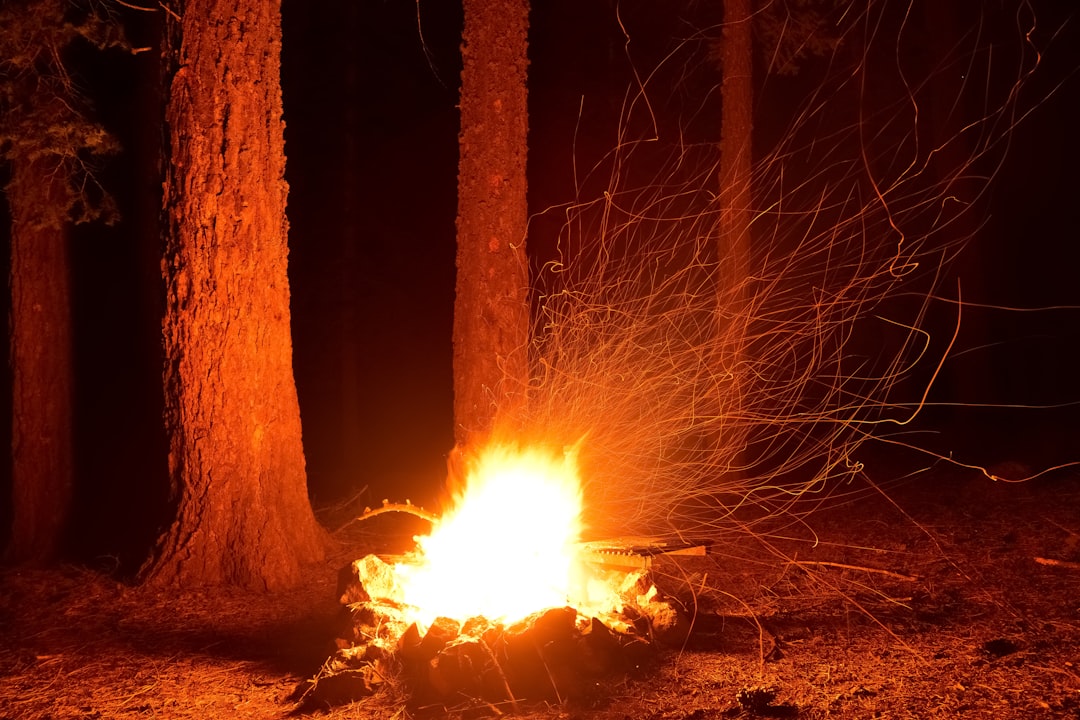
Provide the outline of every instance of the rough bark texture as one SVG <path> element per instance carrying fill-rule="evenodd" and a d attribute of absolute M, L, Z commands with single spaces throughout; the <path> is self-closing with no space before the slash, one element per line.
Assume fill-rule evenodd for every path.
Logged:
<path fill-rule="evenodd" d="M 298 581 L 300 564 L 323 556 L 322 536 L 308 500 L 298 401 L 293 377 L 287 261 L 286 185 L 280 81 L 280 3 L 275 0 L 213 0 L 180 4 L 170 25 L 165 54 L 178 68 L 172 78 L 166 115 L 170 155 L 165 190 L 167 234 L 163 271 L 168 291 L 163 326 L 165 353 L 165 419 L 169 442 L 169 471 L 179 505 L 177 518 L 143 572 L 149 581 L 191 584 L 235 584 L 253 587 L 286 587 Z"/>
<path fill-rule="evenodd" d="M 11 306 L 9 319 L 12 396 L 12 532 L 7 551 L 8 560 L 17 562 L 40 561 L 54 557 L 60 543 L 71 500 L 73 471 L 72 424 L 72 352 L 67 221 L 64 212 L 71 198 L 66 186 L 68 174 L 57 157 L 46 155 L 33 160 L 25 159 L 12 162 L 12 177 L 6 189 L 12 216 L 10 275 Z"/>
<path fill-rule="evenodd" d="M 459 176 L 457 278 L 453 336 L 455 440 L 464 448 L 490 430 L 495 421 L 512 423 L 516 410 L 523 400 L 528 377 L 527 345 L 529 336 L 528 273 L 525 249 L 527 218 L 526 189 L 527 111 L 527 38 L 529 6 L 527 0 L 465 0 Z"/>

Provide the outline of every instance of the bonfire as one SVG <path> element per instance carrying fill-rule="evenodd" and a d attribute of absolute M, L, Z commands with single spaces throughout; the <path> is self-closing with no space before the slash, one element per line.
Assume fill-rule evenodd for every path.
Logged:
<path fill-rule="evenodd" d="M 415 536 L 415 548 L 400 556 L 365 555 L 342 570 L 339 593 L 347 618 L 337 652 L 316 678 L 300 686 L 297 698 L 310 704 L 345 702 L 372 693 L 389 682 L 404 684 L 413 699 L 444 704 L 471 702 L 516 707 L 520 700 L 559 700 L 582 696 L 603 675 L 645 664 L 659 647 L 685 639 L 688 618 L 661 596 L 648 573 L 654 555 L 705 554 L 705 544 L 636 537 L 586 541 L 582 488 L 575 447 L 562 450 L 494 443 L 477 455 L 447 511 L 439 517 L 406 502 L 366 510 L 361 521 L 392 511 L 418 516 L 432 525 L 429 534 Z"/>

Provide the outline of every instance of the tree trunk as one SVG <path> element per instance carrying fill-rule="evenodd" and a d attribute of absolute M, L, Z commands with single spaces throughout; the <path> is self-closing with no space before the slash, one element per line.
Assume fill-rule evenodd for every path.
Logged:
<path fill-rule="evenodd" d="M 335 319 L 339 324 L 339 347 L 338 438 L 336 446 L 342 451 L 335 461 L 346 474 L 367 466 L 368 449 L 358 440 L 365 436 L 364 414 L 366 409 L 363 380 L 365 341 L 359 308 L 363 307 L 360 285 L 357 280 L 365 265 L 361 250 L 367 211 L 363 204 L 364 187 L 361 172 L 363 165 L 362 149 L 357 134 L 362 122 L 362 103 L 369 101 L 364 95 L 364 79 L 358 59 L 345 60 L 341 102 L 346 130 L 336 169 L 339 185 L 341 208 L 337 241 L 336 301 L 338 310 Z M 341 10 L 345 27 L 360 28 L 364 22 L 360 3 L 347 1 Z"/>
<path fill-rule="evenodd" d="M 722 288 L 726 294 L 744 286 L 749 268 L 750 242 L 750 227 L 752 216 L 752 110 L 753 104 L 751 15 L 750 0 L 724 0 L 724 24 L 722 32 L 722 53 L 723 75 L 721 90 L 721 140 L 720 144 L 719 235 L 721 265 L 724 269 Z"/>
<path fill-rule="evenodd" d="M 720 414 L 726 419 L 724 436 L 718 439 L 725 453 L 731 453 L 735 470 L 743 464 L 739 450 L 745 441 L 745 424 L 740 421 L 749 373 L 739 368 L 743 364 L 750 309 L 750 300 L 752 193 L 752 117 L 753 101 L 752 70 L 752 16 L 750 0 L 724 0 L 724 22 L 722 32 L 721 139 L 720 143 L 718 247 L 719 267 L 718 289 L 719 351 L 717 376 L 724 379 L 720 388 Z"/>
<path fill-rule="evenodd" d="M 169 25 L 165 56 L 177 69 L 171 80 L 166 117 L 170 155 L 165 186 L 166 220 L 164 350 L 165 421 L 169 442 L 169 473 L 178 504 L 177 517 L 142 573 L 147 581 L 193 585 L 227 583 L 259 588 L 287 587 L 298 581 L 300 564 L 323 557 L 322 533 L 314 518 L 307 493 L 298 401 L 293 377 L 287 256 L 286 186 L 280 77 L 281 26 L 279 0 L 211 0 L 181 3 Z"/>
<path fill-rule="evenodd" d="M 459 171 L 457 278 L 453 336 L 455 438 L 459 447 L 467 447 L 491 430 L 496 422 L 513 426 L 528 383 L 528 346 L 530 323 L 526 250 L 527 60 L 528 0 L 465 0 Z"/>
<path fill-rule="evenodd" d="M 67 220 L 65 214 L 71 198 L 66 185 L 68 174 L 61 159 L 46 154 L 36 159 L 17 159 L 12 162 L 12 177 L 6 189 L 12 218 L 10 273 L 11 306 L 9 320 L 12 397 L 12 533 L 6 555 L 13 562 L 43 561 L 54 557 L 59 547 L 71 500 L 73 471 L 72 422 L 72 351 Z"/>

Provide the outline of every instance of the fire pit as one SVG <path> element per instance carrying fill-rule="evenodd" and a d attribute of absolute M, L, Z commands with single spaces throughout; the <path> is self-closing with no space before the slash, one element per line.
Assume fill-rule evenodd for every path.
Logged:
<path fill-rule="evenodd" d="M 687 636 L 690 619 L 650 581 L 650 567 L 657 556 L 706 555 L 709 541 L 631 537 L 582 542 L 582 501 L 574 448 L 559 452 L 494 444 L 471 462 L 464 486 L 450 511 L 439 517 L 408 504 L 366 510 L 361 520 L 387 512 L 406 512 L 431 522 L 431 534 L 415 537 L 416 549 L 403 555 L 367 554 L 340 570 L 338 590 L 344 618 L 336 641 L 338 649 L 316 677 L 300 685 L 294 697 L 304 706 L 315 707 L 350 702 L 390 688 L 403 689 L 409 702 L 422 706 L 456 707 L 473 705 L 518 708 L 518 703 L 586 698 L 603 677 L 649 666 L 660 648 L 681 643 Z"/>
<path fill-rule="evenodd" d="M 409 558 L 368 555 L 341 569 L 338 586 L 344 615 L 336 651 L 317 676 L 301 685 L 293 698 L 309 707 L 347 703 L 389 688 L 404 688 L 410 703 L 451 707 L 474 704 L 517 709 L 520 702 L 580 700 L 587 697 L 604 677 L 650 667 L 661 648 L 678 645 L 685 639 L 689 627 L 688 618 L 650 582 L 648 571 L 655 556 L 705 555 L 707 544 L 631 538 L 579 544 L 580 569 L 589 583 L 602 585 L 622 599 L 618 606 L 593 615 L 568 605 L 540 609 L 518 620 L 492 619 L 479 615 L 460 620 L 441 616 L 426 624 L 412 619 L 416 614 L 402 601 L 397 572 Z"/>

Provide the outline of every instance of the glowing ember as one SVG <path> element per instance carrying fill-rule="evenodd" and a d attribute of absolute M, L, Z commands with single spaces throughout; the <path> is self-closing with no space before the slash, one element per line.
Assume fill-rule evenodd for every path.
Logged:
<path fill-rule="evenodd" d="M 440 616 L 462 620 L 477 616 L 512 622 L 539 610 L 572 604 L 577 573 L 576 548 L 582 532 L 582 492 L 574 451 L 557 454 L 541 449 L 494 445 L 485 450 L 467 475 L 464 490 L 428 536 L 417 538 L 418 547 L 414 558 L 395 567 L 405 603 L 416 610 L 416 620 L 425 625 Z"/>

